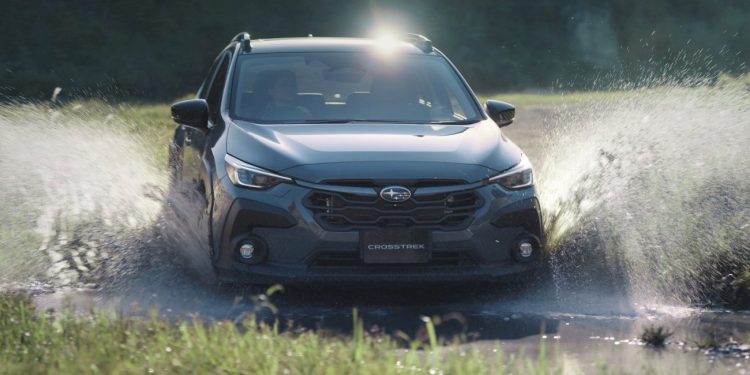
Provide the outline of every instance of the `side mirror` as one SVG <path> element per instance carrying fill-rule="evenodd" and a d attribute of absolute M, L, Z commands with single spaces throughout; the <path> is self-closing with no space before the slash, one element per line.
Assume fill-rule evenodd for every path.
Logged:
<path fill-rule="evenodd" d="M 488 100 L 486 103 L 486 109 L 491 119 L 496 122 L 498 127 L 504 127 L 512 124 L 515 116 L 515 107 L 511 104 L 505 102 L 492 100 Z"/>
<path fill-rule="evenodd" d="M 179 124 L 203 130 L 208 130 L 208 103 L 203 99 L 191 99 L 172 104 L 171 109 L 172 119 Z"/>

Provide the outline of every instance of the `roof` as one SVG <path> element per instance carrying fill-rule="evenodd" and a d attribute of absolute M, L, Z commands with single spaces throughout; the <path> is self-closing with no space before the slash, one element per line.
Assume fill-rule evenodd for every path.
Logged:
<path fill-rule="evenodd" d="M 312 37 L 305 37 L 301 38 L 252 39 L 251 43 L 252 53 L 293 52 L 350 52 L 371 51 L 382 47 L 382 42 L 376 39 L 352 38 Z M 413 54 L 423 54 L 425 53 L 413 44 L 406 41 L 393 41 L 394 52 Z"/>

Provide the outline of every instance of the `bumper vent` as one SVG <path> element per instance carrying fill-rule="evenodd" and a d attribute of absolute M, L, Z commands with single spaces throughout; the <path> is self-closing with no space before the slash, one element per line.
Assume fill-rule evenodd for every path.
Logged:
<path fill-rule="evenodd" d="M 305 206 L 313 212 L 319 225 L 328 230 L 341 231 L 364 229 L 391 228 L 413 228 L 443 230 L 458 230 L 463 229 L 471 223 L 474 213 L 483 204 L 480 197 L 475 191 L 465 191 L 427 195 L 415 196 L 405 202 L 397 203 L 389 203 L 376 196 L 366 196 L 346 193 L 315 191 L 309 194 L 304 202 Z"/>

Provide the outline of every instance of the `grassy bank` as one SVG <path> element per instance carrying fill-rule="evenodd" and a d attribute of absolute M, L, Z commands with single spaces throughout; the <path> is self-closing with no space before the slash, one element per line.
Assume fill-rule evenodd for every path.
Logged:
<path fill-rule="evenodd" d="M 633 92 L 619 91 L 582 91 L 580 92 L 566 92 L 562 93 L 544 92 L 514 92 L 485 94 L 479 95 L 479 99 L 483 102 L 486 100 L 499 100 L 511 103 L 518 107 L 547 106 L 552 106 L 570 104 L 592 103 L 618 99 L 627 97 L 629 95 L 634 95 Z"/>
<path fill-rule="evenodd" d="M 386 374 L 409 373 L 448 374 L 501 374 L 508 373 L 545 374 L 558 372 L 543 353 L 535 360 L 503 354 L 498 350 L 455 345 L 441 346 L 428 322 L 427 332 L 433 332 L 427 342 L 409 342 L 367 333 L 359 320 L 354 319 L 355 328 L 351 338 L 311 332 L 296 333 L 279 331 L 278 327 L 258 323 L 251 318 L 207 324 L 198 321 L 173 323 L 157 318 L 125 318 L 102 315 L 82 316 L 52 314 L 37 312 L 29 298 L 21 295 L 1 294 L 0 299 L 0 373 L 40 373 L 71 374 L 101 373 L 110 374 L 149 373 L 241 373 L 264 374 Z"/>

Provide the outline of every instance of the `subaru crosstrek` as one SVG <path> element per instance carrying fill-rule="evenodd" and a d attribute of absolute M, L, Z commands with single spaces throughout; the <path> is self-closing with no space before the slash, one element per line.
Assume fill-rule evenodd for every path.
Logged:
<path fill-rule="evenodd" d="M 513 122 L 515 110 L 511 104 L 489 100 L 483 107 L 452 63 L 423 36 L 410 34 L 399 40 L 312 37 L 257 40 L 242 32 L 218 55 L 195 98 L 172 105 L 172 116 L 177 124 L 170 157 L 175 182 L 196 189 L 208 222 L 208 256 L 219 279 L 228 282 L 300 284 L 305 283 L 401 283 L 490 281 L 535 270 L 544 260 L 542 222 L 531 163 L 521 150 L 499 129 Z"/>

